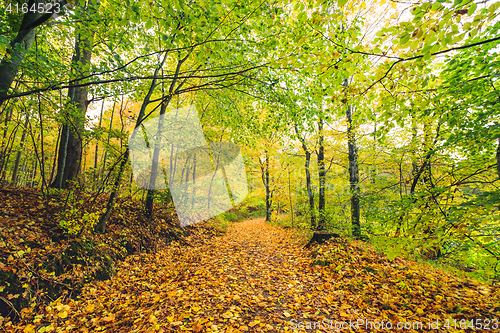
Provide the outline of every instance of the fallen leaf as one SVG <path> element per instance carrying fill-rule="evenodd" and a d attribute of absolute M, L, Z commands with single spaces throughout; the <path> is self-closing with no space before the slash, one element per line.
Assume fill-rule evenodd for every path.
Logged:
<path fill-rule="evenodd" d="M 62 311 L 58 313 L 58 317 L 62 318 L 63 319 L 68 317 L 68 315 L 67 311 Z"/>

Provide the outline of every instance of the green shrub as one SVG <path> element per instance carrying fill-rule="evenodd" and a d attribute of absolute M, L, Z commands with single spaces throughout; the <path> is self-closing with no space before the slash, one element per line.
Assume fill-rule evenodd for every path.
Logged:
<path fill-rule="evenodd" d="M 232 212 L 228 212 L 223 215 L 225 215 L 225 219 L 229 221 L 234 221 L 238 220 L 238 215 L 236 213 Z"/>

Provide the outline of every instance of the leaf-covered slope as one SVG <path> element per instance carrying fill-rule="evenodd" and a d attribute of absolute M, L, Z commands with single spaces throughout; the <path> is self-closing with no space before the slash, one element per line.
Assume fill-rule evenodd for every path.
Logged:
<path fill-rule="evenodd" d="M 40 192 L 32 189 L 15 188 L 10 189 L 2 188 L 0 192 L 0 328 L 6 320 L 1 317 L 17 318 L 22 308 L 34 302 L 42 304 L 47 303 L 63 295 L 74 297 L 78 295 L 82 287 L 90 281 L 107 279 L 115 273 L 115 263 L 136 251 L 149 252 L 163 247 L 174 239 L 186 242 L 196 238 L 208 238 L 220 232 L 208 223 L 201 223 L 182 230 L 174 220 L 173 211 L 162 207 L 157 217 L 149 221 L 143 217 L 141 203 L 130 199 L 119 198 L 105 234 L 94 234 L 87 228 L 91 223 L 86 217 L 99 214 L 100 210 L 105 206 L 106 196 L 101 194 L 92 205 L 93 197 L 87 193 L 82 193 L 77 199 L 69 201 L 67 211 L 63 200 L 57 195 L 50 195 L 47 203 Z M 68 229 L 72 230 L 82 227 L 78 233 L 68 233 Z M 64 228 L 66 221 L 70 221 L 71 228 Z"/>
<path fill-rule="evenodd" d="M 429 322 L 439 320 L 440 331 L 448 331 L 442 327 L 447 319 L 499 318 L 500 310 L 498 289 L 472 282 L 466 282 L 448 274 L 401 259 L 391 261 L 374 251 L 367 250 L 358 243 L 334 242 L 307 250 L 285 230 L 265 224 L 262 218 L 235 224 L 231 231 L 221 237 L 213 238 L 202 244 L 191 246 L 172 244 L 156 254 L 133 255 L 121 264 L 115 277 L 107 281 L 94 283 L 86 287 L 78 301 L 57 301 L 45 308 L 24 310 L 22 324 L 7 329 L 13 332 L 46 332 L 60 329 L 72 331 L 145 332 L 178 332 L 186 330 L 197 332 L 284 332 L 303 323 L 327 320 L 331 323 L 362 319 L 377 322 L 391 323 L 394 327 L 400 322 L 422 322 L 425 326 Z M 363 328 L 359 331 L 376 331 Z"/>

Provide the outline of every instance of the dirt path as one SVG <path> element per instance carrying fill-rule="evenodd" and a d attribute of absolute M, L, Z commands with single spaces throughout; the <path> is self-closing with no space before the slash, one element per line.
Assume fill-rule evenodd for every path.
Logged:
<path fill-rule="evenodd" d="M 78 301 L 58 302 L 37 311 L 36 320 L 32 311 L 27 313 L 26 326 L 18 327 L 17 331 L 34 332 L 64 331 L 99 332 L 268 332 L 305 331 L 293 329 L 322 322 L 322 326 L 306 332 L 348 332 L 349 328 L 357 331 L 376 331 L 365 327 L 370 320 L 372 324 L 390 323 L 395 328 L 399 322 L 422 323 L 426 329 L 430 320 L 440 320 L 440 329 L 447 317 L 454 318 L 455 307 L 462 304 L 462 316 L 484 316 L 488 311 L 495 316 L 494 302 L 498 302 L 498 292 L 494 293 L 481 285 L 470 285 L 466 288 L 442 273 L 418 272 L 401 261 L 389 261 L 377 254 L 343 243 L 336 243 L 313 250 L 316 259 L 284 230 L 264 223 L 263 218 L 234 224 L 233 228 L 224 236 L 214 238 L 201 245 L 188 247 L 174 245 L 155 255 L 132 256 L 118 268 L 117 275 L 110 280 L 92 285 L 85 289 Z M 360 327 L 351 326 L 358 320 L 364 320 Z M 416 330 L 403 330 L 408 333 L 421 331 L 418 325 Z M 426 282 L 430 273 L 429 280 L 443 284 Z M 474 299 L 475 304 L 465 307 Z"/>
<path fill-rule="evenodd" d="M 126 332 L 153 331 L 176 332 L 190 329 L 195 332 L 281 331 L 280 327 L 289 326 L 286 322 L 293 312 L 294 297 L 306 297 L 305 293 L 308 289 L 303 278 L 310 261 L 302 247 L 281 229 L 265 224 L 263 218 L 234 224 L 229 232 L 223 236 L 214 238 L 202 245 L 189 247 L 175 245 L 155 255 L 133 256 L 118 268 L 117 275 L 110 280 L 94 284 L 85 289 L 80 300 L 58 303 L 39 311 L 40 321 L 21 329 L 38 332 L 44 325 L 51 323 L 54 328 L 71 328 L 81 331 L 97 331 L 105 329 L 111 332 Z"/>

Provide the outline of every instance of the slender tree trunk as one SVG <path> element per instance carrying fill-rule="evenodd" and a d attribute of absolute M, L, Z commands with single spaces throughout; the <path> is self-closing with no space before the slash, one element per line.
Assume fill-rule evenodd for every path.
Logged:
<path fill-rule="evenodd" d="M 424 140 L 425 151 L 429 151 L 433 149 L 432 130 L 432 126 L 427 122 L 428 121 L 424 122 Z M 429 157 L 427 165 L 424 171 L 423 176 L 424 182 L 428 189 L 429 188 L 435 188 L 434 184 L 432 180 L 432 162 L 430 158 Z"/>
<path fill-rule="evenodd" d="M 129 191 L 130 199 L 132 199 L 133 192 L 132 190 L 133 178 L 133 174 L 131 171 L 129 179 L 129 185 L 130 193 Z"/>
<path fill-rule="evenodd" d="M 98 167 L 98 156 L 99 144 L 99 140 L 98 138 L 95 147 L 94 161 L 93 170 L 93 185 L 94 189 L 95 189 L 98 176 L 97 165 Z M 99 129 L 101 128 L 105 99 L 103 99 L 101 109 L 99 120 L 99 126 L 98 124 Z"/>
<path fill-rule="evenodd" d="M 270 222 L 271 221 L 272 211 L 272 193 L 270 187 L 270 182 L 269 161 L 269 155 L 267 149 L 265 152 L 265 158 L 262 169 L 263 173 L 263 179 L 265 187 L 266 197 L 266 221 Z"/>
<path fill-rule="evenodd" d="M 125 166 L 128 160 L 129 155 L 129 151 L 128 146 L 121 161 L 119 169 L 118 174 L 113 185 L 113 189 L 108 200 L 105 213 L 101 216 L 98 222 L 95 227 L 95 231 L 97 232 L 104 233 L 106 224 L 110 217 L 114 203 L 118 190 L 122 176 L 124 172 Z"/>
<path fill-rule="evenodd" d="M 39 159 L 35 158 L 33 172 L 31 177 L 31 181 L 30 186 L 32 189 L 34 186 L 37 173 L 38 165 L 38 160 Z"/>
<path fill-rule="evenodd" d="M 411 131 L 412 135 L 410 145 L 411 170 L 411 178 L 412 184 L 410 187 L 410 194 L 413 194 L 415 187 L 420 176 L 419 171 L 419 167 L 417 159 L 417 148 L 418 144 L 417 139 L 417 125 L 416 118 L 414 112 L 414 107 L 413 104 L 410 110 L 411 120 Z M 403 215 L 401 215 L 398 221 L 396 231 L 394 237 L 400 237 L 403 224 Z M 405 181 L 405 194 L 407 194 L 407 187 Z"/>
<path fill-rule="evenodd" d="M 316 228 L 316 216 L 314 200 L 314 194 L 312 190 L 312 185 L 310 169 L 311 153 L 308 151 L 305 152 L 306 156 L 305 166 L 306 176 L 306 180 L 308 196 L 309 205 L 311 216 L 311 226 L 312 228 Z"/>
<path fill-rule="evenodd" d="M 4 122 L 4 127 L 1 139 L 0 152 L 0 172 L 1 174 L 3 170 L 6 163 L 5 163 L 7 155 L 8 145 L 8 138 L 7 140 L 9 124 L 11 120 L 13 114 L 14 108 L 13 106 L 10 102 L 9 104 L 6 111 Z"/>
<path fill-rule="evenodd" d="M 291 216 L 291 220 L 292 228 L 294 225 L 294 212 L 293 201 L 291 191 L 291 183 L 290 174 L 290 170 L 288 167 L 288 179 L 289 185 L 288 183 L 289 194 L 290 206 Z"/>
<path fill-rule="evenodd" d="M 7 183 L 6 178 L 6 176 L 7 172 L 6 167 L 10 160 L 11 156 L 12 155 L 8 154 L 5 163 L 5 167 L 0 178 L 0 186 L 1 186 Z"/>
<path fill-rule="evenodd" d="M 306 187 L 307 187 L 309 207 L 311 216 L 311 228 L 316 228 L 316 217 L 314 201 L 314 194 L 312 190 L 312 186 L 310 169 L 311 153 L 308 149 L 305 140 L 299 133 L 297 125 L 294 126 L 295 130 L 298 137 L 301 143 L 303 150 L 305 154 L 305 161 L 306 183 Z"/>
<path fill-rule="evenodd" d="M 0 179 L 0 183 L 4 184 L 6 181 L 7 167 L 12 156 L 11 153 L 13 149 L 15 140 L 17 133 L 18 130 L 20 126 L 19 119 L 17 119 L 16 123 L 15 121 L 15 126 L 8 137 L 4 139 L 5 145 L 4 149 L 3 150 L 3 154 L 4 158 L 1 165 L 0 166 L 0 171 L 1 175 Z"/>
<path fill-rule="evenodd" d="M 21 167 L 19 181 L 20 186 L 21 186 L 25 185 L 26 175 L 26 166 L 28 162 L 27 157 L 26 160 L 25 158 Z"/>
<path fill-rule="evenodd" d="M 30 128 L 29 133 L 31 137 L 32 142 L 35 155 L 34 158 L 35 159 L 34 163 L 34 167 L 32 172 L 30 184 L 30 187 L 34 187 L 34 183 L 37 173 L 38 163 L 40 159 L 40 157 L 37 146 L 36 145 L 37 142 L 40 142 L 40 138 L 41 136 L 39 133 L 36 139 L 33 135 L 33 130 L 30 124 Z M 42 165 L 39 166 L 42 167 Z"/>
<path fill-rule="evenodd" d="M 24 142 L 26 138 L 27 128 L 29 119 L 27 113 L 26 116 L 23 130 L 21 138 L 18 152 L 16 153 L 16 157 L 13 171 L 11 180 L 12 186 L 16 186 L 17 180 L 18 180 L 18 176 L 20 160 L 22 155 L 24 144 Z"/>
<path fill-rule="evenodd" d="M 412 134 L 410 152 L 412 168 L 412 178 L 414 178 L 418 171 L 417 154 L 417 127 L 416 118 L 414 114 L 413 109 L 411 113 L 411 118 Z"/>
<path fill-rule="evenodd" d="M 348 104 L 346 112 L 347 123 L 348 147 L 349 171 L 349 179 L 351 195 L 351 214 L 352 234 L 354 238 L 359 239 L 361 238 L 360 215 L 359 171 L 358 166 L 358 154 L 356 142 L 356 133 L 352 121 L 353 108 Z"/>
<path fill-rule="evenodd" d="M 271 221 L 272 213 L 272 193 L 270 189 L 270 182 L 269 161 L 269 157 L 266 150 L 266 165 L 265 169 L 266 187 L 266 221 Z"/>
<path fill-rule="evenodd" d="M 61 140 L 61 136 L 62 132 L 60 127 L 58 131 L 58 136 L 56 142 L 56 146 L 54 152 L 54 156 L 51 171 L 50 178 L 50 182 L 53 182 L 54 180 L 54 175 L 56 168 L 57 158 L 57 154 L 59 147 L 59 145 Z"/>
<path fill-rule="evenodd" d="M 500 137 L 498 140 L 498 144 L 496 154 L 496 158 L 497 166 L 496 164 L 497 172 L 497 173 L 500 178 Z"/>
<path fill-rule="evenodd" d="M 269 161 L 269 156 L 267 148 L 265 150 L 265 155 L 263 159 L 258 156 L 261 172 L 261 178 L 265 189 L 266 201 L 266 221 L 270 222 L 272 213 L 272 192 L 270 188 L 270 184 Z"/>
<path fill-rule="evenodd" d="M 125 127 L 123 114 L 125 110 L 125 108 L 122 102 L 120 109 L 118 113 L 119 115 L 121 128 L 120 126 L 120 134 L 123 134 L 124 128 Z M 120 149 L 124 148 L 123 147 L 123 135 L 121 135 L 120 138 Z M 123 99 L 123 96 L 122 97 Z"/>
<path fill-rule="evenodd" d="M 160 140 L 156 140 L 153 155 L 153 159 L 150 178 L 149 187 L 146 199 L 145 206 L 145 216 L 149 218 L 152 216 L 153 211 L 154 197 L 157 177 L 158 173 L 159 155 L 161 147 L 159 144 L 161 139 Z M 162 117 L 165 113 L 167 107 L 167 103 L 162 103 L 160 110 L 160 117 L 157 130 L 157 137 L 162 139 L 163 135 L 163 117 Z"/>
<path fill-rule="evenodd" d="M 403 199 L 402 189 L 403 179 L 403 173 L 402 168 L 403 160 L 402 160 L 398 162 L 399 178 L 399 189 L 400 199 Z"/>
<path fill-rule="evenodd" d="M 432 189 L 435 187 L 432 179 L 432 154 L 427 153 L 433 150 L 435 143 L 432 139 L 433 123 L 432 121 L 424 120 L 424 148 L 426 152 L 422 175 L 423 182 L 426 189 Z M 427 236 L 430 245 L 424 250 L 423 257 L 429 260 L 436 260 L 442 255 L 440 245 L 439 235 L 436 234 L 436 227 L 431 225 L 424 232 Z M 439 135 L 439 127 L 438 125 L 436 136 L 437 138 Z M 433 197 L 434 196 L 433 191 L 429 191 Z M 427 208 L 428 203 L 427 201 L 426 206 Z"/>
<path fill-rule="evenodd" d="M 107 140 L 107 146 L 109 146 L 110 138 L 111 135 L 110 134 L 112 129 L 114 113 L 116 104 L 116 102 L 114 102 L 113 105 L 112 113 L 111 115 L 109 128 Z M 102 159 L 102 174 L 104 174 L 105 169 L 106 165 L 107 153 L 107 148 Z M 123 95 L 122 98 L 121 105 L 123 105 Z"/>
<path fill-rule="evenodd" d="M 35 148 L 36 156 L 39 160 L 40 165 L 41 185 L 42 190 L 45 190 L 47 187 L 46 175 L 45 170 L 45 160 L 44 133 L 44 129 L 42 111 L 42 103 L 40 94 L 37 95 L 38 100 L 38 110 L 40 133 L 38 139 L 37 137 L 37 142 L 40 142 L 40 153 L 39 155 L 35 144 Z M 31 124 L 30 127 L 31 130 Z"/>
<path fill-rule="evenodd" d="M 82 156 L 83 164 L 83 168 L 82 168 L 84 175 L 85 173 L 87 163 L 88 149 L 84 148 L 83 151 Z"/>
<path fill-rule="evenodd" d="M 321 118 L 318 120 L 319 138 L 319 146 L 317 160 L 318 158 L 318 166 L 319 186 L 318 209 L 319 212 L 318 223 L 316 230 L 326 230 L 325 195 L 326 174 L 324 152 L 324 144 L 323 125 L 323 121 Z"/>
<path fill-rule="evenodd" d="M 170 84 L 167 96 L 163 91 L 164 99 L 160 111 L 160 119 L 157 130 L 159 140 L 156 140 L 154 149 L 151 173 L 150 181 L 150 185 L 148 190 L 145 205 L 145 216 L 148 218 L 152 218 L 155 189 L 155 185 L 158 172 L 159 152 L 161 147 L 158 144 L 162 137 L 163 125 L 162 117 L 164 116 L 167 107 L 171 101 L 173 96 L 183 85 L 186 82 L 187 78 L 176 87 L 175 86 L 177 83 L 179 73 L 182 65 L 186 60 L 190 53 L 183 58 L 178 60 L 176 67 L 175 75 Z M 163 74 L 163 68 L 162 71 Z"/>
<path fill-rule="evenodd" d="M 130 152 L 127 146 L 123 158 L 122 156 L 123 160 L 121 161 L 119 170 L 114 182 L 112 191 L 108 200 L 105 213 L 101 216 L 99 220 L 94 229 L 97 232 L 104 233 L 106 224 L 110 217 L 121 180 L 125 166 L 127 162 Z M 136 123 L 135 128 L 139 127 L 142 122 L 145 115 L 145 111 L 150 102 L 151 97 L 157 85 L 157 80 L 156 78 L 152 80 L 149 90 L 142 103 Z M 154 77 L 156 77 L 163 66 L 167 57 L 168 53 L 166 53 L 158 68 L 156 68 L 154 73 Z"/>

